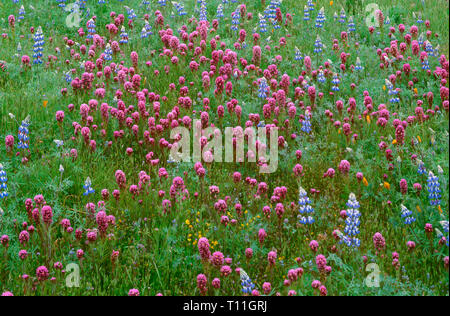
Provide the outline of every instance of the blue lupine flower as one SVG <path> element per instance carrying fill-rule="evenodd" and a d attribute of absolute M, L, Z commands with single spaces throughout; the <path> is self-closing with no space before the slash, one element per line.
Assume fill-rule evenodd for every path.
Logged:
<path fill-rule="evenodd" d="M 303 80 L 303 82 L 301 82 L 302 87 L 304 91 L 307 91 L 310 86 L 306 80 Z"/>
<path fill-rule="evenodd" d="M 446 220 L 440 222 L 440 223 L 443 229 L 447 236 L 446 237 L 446 244 L 448 248 L 449 246 L 449 221 L 444 221 Z"/>
<path fill-rule="evenodd" d="M 152 27 L 147 20 L 146 22 L 145 20 L 145 24 L 144 27 L 146 31 L 148 36 L 153 35 L 152 28 Z"/>
<path fill-rule="evenodd" d="M 65 77 L 66 82 L 69 84 L 72 82 L 71 71 L 67 71 L 69 72 L 66 72 Z"/>
<path fill-rule="evenodd" d="M 315 10 L 313 1 L 312 0 L 308 0 L 307 3 L 308 8 L 309 6 L 309 11 L 313 11 Z"/>
<path fill-rule="evenodd" d="M 345 24 L 346 18 L 346 14 L 344 9 L 342 8 L 341 12 L 340 13 L 340 18 L 338 22 L 343 24 L 344 22 Z"/>
<path fill-rule="evenodd" d="M 268 88 L 269 86 L 266 79 L 264 78 L 263 77 L 260 81 L 258 91 L 258 97 L 262 99 L 266 99 L 267 98 Z"/>
<path fill-rule="evenodd" d="M 418 161 L 418 169 L 417 171 L 419 175 L 422 175 L 427 173 L 427 171 L 423 162 L 419 160 Z"/>
<path fill-rule="evenodd" d="M 8 196 L 7 188 L 7 184 L 8 180 L 7 175 L 3 168 L 3 166 L 0 162 L 0 199 L 2 199 Z"/>
<path fill-rule="evenodd" d="M 295 60 L 300 62 L 304 59 L 303 58 L 302 54 L 299 48 L 295 47 Z"/>
<path fill-rule="evenodd" d="M 141 32 L 141 36 L 142 40 L 144 38 L 148 38 L 148 36 L 153 34 L 151 30 L 152 30 L 152 28 L 150 24 L 149 25 L 148 21 L 145 21 L 145 25 L 142 30 Z"/>
<path fill-rule="evenodd" d="M 276 19 L 276 7 L 273 3 L 271 0 L 271 2 L 267 8 L 266 11 L 268 12 L 266 13 L 268 18 L 271 20 Z"/>
<path fill-rule="evenodd" d="M 431 205 L 440 205 L 441 193 L 439 179 L 440 178 L 436 176 L 430 171 L 428 176 L 427 183 L 427 187 L 429 195 L 428 197 Z"/>
<path fill-rule="evenodd" d="M 333 86 L 331 88 L 332 91 L 336 92 L 340 91 L 339 84 L 340 84 L 340 80 L 336 72 L 333 76 L 332 82 Z"/>
<path fill-rule="evenodd" d="M 319 70 L 319 72 L 317 80 L 320 83 L 325 83 L 326 81 L 326 79 L 322 70 Z"/>
<path fill-rule="evenodd" d="M 384 22 L 385 25 L 390 25 L 390 20 L 388 16 L 387 16 Z"/>
<path fill-rule="evenodd" d="M 95 27 L 96 29 L 96 27 L 95 23 L 93 19 L 90 19 L 87 23 L 88 34 L 87 37 L 88 39 L 92 39 L 96 32 Z"/>
<path fill-rule="evenodd" d="M 122 26 L 121 31 L 120 37 L 121 37 L 120 41 L 118 42 L 121 44 L 127 44 L 128 42 L 128 35 L 124 26 Z"/>
<path fill-rule="evenodd" d="M 385 81 L 387 89 L 388 89 L 388 94 L 390 97 L 390 102 L 393 103 L 399 103 L 400 101 L 399 96 L 398 98 L 398 93 L 397 88 L 396 90 L 390 80 L 386 79 Z"/>
<path fill-rule="evenodd" d="M 111 61 L 112 59 L 112 54 L 113 54 L 110 44 L 107 44 L 104 54 L 105 54 L 104 59 L 107 61 Z"/>
<path fill-rule="evenodd" d="M 80 9 L 85 9 L 86 7 L 86 0 L 77 0 L 76 2 L 79 6 Z"/>
<path fill-rule="evenodd" d="M 318 34 L 314 44 L 314 53 L 318 54 L 322 52 L 323 50 L 323 44 L 319 35 Z"/>
<path fill-rule="evenodd" d="M 240 277 L 241 281 L 242 291 L 244 294 L 251 294 L 252 291 L 255 287 L 254 283 L 252 281 L 245 271 L 242 269 L 240 269 Z"/>
<path fill-rule="evenodd" d="M 29 130 L 28 128 L 30 124 L 30 118 L 29 116 L 24 120 L 23 120 L 20 127 L 19 126 L 18 141 L 18 148 L 21 149 L 28 149 L 29 147 Z"/>
<path fill-rule="evenodd" d="M 58 6 L 58 7 L 63 8 L 67 7 L 66 6 L 65 2 L 67 1 L 65 0 L 57 0 Z"/>
<path fill-rule="evenodd" d="M 232 13 L 232 23 L 231 30 L 237 32 L 239 28 L 240 22 L 240 13 L 237 11 L 236 11 Z"/>
<path fill-rule="evenodd" d="M 419 47 L 420 45 L 421 47 L 424 43 L 424 35 L 425 34 L 421 33 L 418 38 Z"/>
<path fill-rule="evenodd" d="M 259 18 L 259 23 L 258 25 L 260 34 L 261 33 L 266 33 L 267 31 L 267 23 L 266 18 L 262 15 L 260 13 Z"/>
<path fill-rule="evenodd" d="M 416 219 L 413 215 L 412 217 L 413 213 L 410 210 L 403 205 L 401 205 L 401 217 L 403 218 L 404 222 L 406 225 L 410 225 L 416 221 Z"/>
<path fill-rule="evenodd" d="M 312 216 L 314 213 L 314 208 L 311 207 L 311 200 L 308 198 L 307 193 L 303 188 L 300 188 L 299 193 L 299 202 L 298 200 L 299 207 L 299 211 L 301 215 L 298 216 L 299 220 L 300 223 L 304 225 L 310 225 L 314 223 L 315 221 L 313 217 Z"/>
<path fill-rule="evenodd" d="M 187 12 L 185 10 L 184 5 L 183 3 L 179 3 L 175 2 L 174 4 L 175 8 L 176 9 L 179 16 L 183 16 L 187 15 Z"/>
<path fill-rule="evenodd" d="M 428 59 L 426 56 L 422 62 L 422 70 L 428 70 L 430 69 Z"/>
<path fill-rule="evenodd" d="M 348 31 L 349 33 L 357 31 L 356 30 L 356 29 L 354 21 L 353 16 L 351 16 L 348 21 Z"/>
<path fill-rule="evenodd" d="M 83 187 L 85 191 L 83 194 L 85 196 L 89 196 L 87 195 L 91 194 L 95 193 L 95 191 L 92 187 L 92 183 L 90 178 L 88 177 L 85 182 L 83 186 Z"/>
<path fill-rule="evenodd" d="M 141 39 L 147 38 L 148 36 L 148 34 L 145 28 L 146 27 L 142 28 L 141 35 Z"/>
<path fill-rule="evenodd" d="M 361 61 L 359 57 L 357 57 L 355 65 L 355 70 L 360 71 L 364 69 L 362 65 Z"/>
<path fill-rule="evenodd" d="M 448 234 L 449 232 L 449 221 L 442 221 L 440 222 L 444 230 L 444 232 Z"/>
<path fill-rule="evenodd" d="M 127 9 L 128 19 L 131 20 L 135 19 L 136 17 L 136 15 L 133 9 L 128 7 L 124 7 Z"/>
<path fill-rule="evenodd" d="M 35 64 L 41 64 L 43 63 L 42 59 L 43 55 L 43 47 L 45 43 L 42 28 L 43 27 L 39 26 L 34 36 L 33 37 L 34 42 L 33 49 L 33 58 L 35 58 L 33 62 Z"/>
<path fill-rule="evenodd" d="M 309 9 L 307 5 L 305 5 L 304 10 L 304 16 L 303 20 L 305 21 L 309 21 L 310 20 L 310 16 Z"/>
<path fill-rule="evenodd" d="M 206 0 L 202 0 L 200 7 L 200 11 L 199 18 L 200 21 L 207 21 L 207 5 Z"/>
<path fill-rule="evenodd" d="M 346 226 L 344 230 L 345 236 L 343 236 L 342 241 L 349 247 L 359 247 L 361 243 L 359 239 L 355 236 L 358 236 L 360 232 L 359 230 L 361 213 L 359 211 L 360 206 L 358 202 L 354 193 L 349 194 L 349 199 L 347 203 L 347 218 L 345 222 Z"/>
<path fill-rule="evenodd" d="M 221 4 L 219 4 L 217 8 L 216 15 L 217 19 L 219 19 L 219 20 L 224 17 L 223 9 L 223 5 Z"/>
<path fill-rule="evenodd" d="M 306 111 L 305 114 L 305 118 L 302 122 L 302 124 L 301 131 L 306 132 L 304 133 L 310 134 L 312 130 L 311 128 L 310 115 L 309 111 Z"/>
<path fill-rule="evenodd" d="M 323 6 L 319 11 L 318 15 L 317 15 L 315 23 L 315 27 L 320 28 L 322 28 L 326 19 L 324 11 L 324 10 Z"/>
<path fill-rule="evenodd" d="M 158 2 L 157 2 L 160 6 L 165 7 L 167 4 L 167 0 L 158 0 Z"/>
<path fill-rule="evenodd" d="M 281 4 L 280 1 L 276 0 L 271 0 L 269 7 L 270 15 L 270 19 L 275 30 L 276 29 L 280 29 L 282 27 L 278 24 L 278 20 L 276 18 L 276 9 L 280 7 Z"/>
<path fill-rule="evenodd" d="M 18 18 L 19 21 L 24 19 L 25 11 L 23 4 L 19 10 L 18 15 L 19 15 Z"/>
<path fill-rule="evenodd" d="M 422 19 L 422 14 L 419 12 L 417 20 L 417 23 L 420 24 L 424 23 L 424 21 Z"/>

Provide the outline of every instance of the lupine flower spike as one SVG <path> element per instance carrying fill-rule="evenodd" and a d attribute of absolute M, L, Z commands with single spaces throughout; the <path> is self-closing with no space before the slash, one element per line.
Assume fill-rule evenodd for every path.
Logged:
<path fill-rule="evenodd" d="M 43 27 L 39 26 L 35 33 L 34 38 L 33 36 L 34 41 L 33 50 L 33 56 L 34 60 L 33 63 L 36 64 L 41 64 L 43 63 L 42 59 L 43 55 L 43 47 L 45 43 L 42 28 Z"/>
<path fill-rule="evenodd" d="M 299 192 L 299 202 L 298 200 L 300 216 L 298 216 L 299 220 L 300 223 L 304 225 L 310 225 L 314 223 L 315 221 L 313 217 L 312 216 L 314 213 L 314 208 L 311 207 L 311 200 L 308 198 L 307 193 L 302 187 L 300 187 Z"/>
<path fill-rule="evenodd" d="M 401 216 L 404 221 L 404 222 L 406 225 L 410 225 L 416 221 L 416 218 L 414 217 L 412 212 L 403 205 L 401 205 Z"/>
<path fill-rule="evenodd" d="M 244 294 L 244 295 L 248 295 L 252 293 L 252 292 L 255 287 L 254 283 L 252 281 L 246 272 L 241 268 L 240 271 L 240 277 L 241 281 L 242 291 Z"/>
<path fill-rule="evenodd" d="M 428 197 L 431 205 L 436 205 L 434 206 L 440 205 L 441 193 L 440 185 L 439 181 L 439 177 L 435 176 L 430 170 L 427 181 L 427 187 L 429 195 Z"/>
<path fill-rule="evenodd" d="M 18 141 L 18 148 L 21 149 L 29 149 L 29 130 L 30 120 L 30 116 L 27 116 L 22 122 L 20 128 L 19 126 Z"/>
<path fill-rule="evenodd" d="M 83 187 L 85 191 L 83 194 L 85 196 L 87 196 L 91 194 L 95 193 L 95 191 L 92 187 L 92 183 L 90 177 L 88 177 L 85 181 Z"/>
<path fill-rule="evenodd" d="M 0 199 L 2 199 L 8 196 L 7 185 L 8 180 L 6 172 L 3 168 L 3 166 L 0 162 Z"/>
<path fill-rule="evenodd" d="M 305 113 L 305 117 L 303 121 L 302 120 L 302 125 L 301 129 L 304 133 L 309 134 L 310 134 L 312 130 L 311 125 L 311 120 L 310 122 L 311 116 L 311 115 L 309 111 L 307 110 Z"/>
<path fill-rule="evenodd" d="M 359 230 L 361 213 L 359 211 L 360 206 L 358 202 L 354 193 L 351 193 L 348 200 L 347 205 L 348 208 L 346 212 L 347 214 L 347 218 L 345 222 L 346 226 L 344 230 L 345 235 L 342 241 L 349 247 L 359 247 L 361 243 L 359 239 L 355 236 L 358 236 L 360 232 Z"/>

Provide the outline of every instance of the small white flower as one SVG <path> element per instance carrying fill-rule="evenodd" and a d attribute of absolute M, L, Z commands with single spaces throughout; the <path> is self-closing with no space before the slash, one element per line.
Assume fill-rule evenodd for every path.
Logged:
<path fill-rule="evenodd" d="M 55 143 L 57 147 L 62 147 L 64 144 L 65 143 L 61 140 L 54 140 Z"/>
<path fill-rule="evenodd" d="M 61 164 L 59 167 L 59 172 L 62 173 L 64 172 L 64 168 Z"/>

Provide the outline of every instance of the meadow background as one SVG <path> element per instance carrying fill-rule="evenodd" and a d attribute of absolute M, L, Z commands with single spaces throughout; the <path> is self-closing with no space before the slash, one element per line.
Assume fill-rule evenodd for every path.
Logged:
<path fill-rule="evenodd" d="M 2 0 L 0 4 L 0 58 L 6 68 L 0 71 L 0 140 L 11 134 L 16 140 L 11 153 L 5 145 L 0 148 L 0 162 L 7 173 L 9 196 L 0 200 L 0 235 L 9 235 L 8 247 L 0 245 L 0 292 L 10 292 L 16 295 L 127 295 L 134 288 L 142 295 L 242 295 L 242 284 L 238 268 L 244 269 L 261 295 L 269 285 L 268 295 L 320 295 L 319 291 L 311 286 L 314 280 L 320 281 L 330 295 L 449 295 L 448 248 L 436 228 L 448 238 L 449 115 L 441 91 L 446 88 L 448 101 L 448 64 L 445 84 L 433 73 L 440 64 L 439 55 L 449 56 L 449 6 L 447 0 L 409 1 L 315 1 L 310 21 L 303 21 L 306 1 L 284 0 L 279 7 L 283 15 L 291 13 L 293 21 L 272 32 L 272 24 L 267 22 L 268 32 L 261 35 L 262 58 L 260 67 L 263 71 L 271 64 L 277 65 L 279 81 L 284 74 L 297 79 L 305 69 L 303 62 L 295 59 L 297 46 L 303 56 L 312 56 L 313 71 L 330 59 L 332 71 L 340 74 L 340 91 L 331 96 L 331 76 L 325 85 L 310 79 L 323 96 L 314 108 L 311 120 L 312 133 L 301 132 L 300 115 L 305 115 L 305 106 L 311 105 L 308 96 L 294 98 L 295 84 L 291 83 L 287 96 L 295 105 L 298 113 L 282 133 L 288 145 L 280 151 L 279 169 L 274 174 L 262 175 L 255 164 L 204 164 L 206 176 L 200 180 L 192 163 L 169 163 L 167 150 L 158 146 L 159 138 L 170 140 L 170 127 L 156 137 L 156 145 L 140 145 L 130 130 L 111 118 L 105 138 L 94 132 L 98 147 L 93 153 L 74 132 L 72 121 L 85 125 L 80 116 L 80 105 L 94 98 L 115 107 L 114 92 L 124 87 L 118 82 L 109 82 L 103 100 L 94 95 L 95 89 L 74 93 L 66 78 L 67 70 L 76 69 L 72 77 L 82 77 L 81 62 L 89 59 L 95 63 L 105 48 L 96 50 L 94 58 L 73 59 L 63 37 L 78 42 L 72 48 L 77 51 L 86 40 L 64 22 L 68 14 L 54 1 Z M 104 5 L 95 0 L 85 3 L 95 17 L 97 33 L 109 39 L 105 25 L 111 23 L 110 12 L 124 14 L 127 27 L 127 7 L 134 9 L 133 29 L 126 27 L 129 40 L 111 60 L 131 68 L 130 53 L 139 53 L 137 72 L 142 77 L 141 88 L 168 98 L 161 102 L 161 117 L 166 117 L 178 101 L 181 75 L 192 84 L 189 94 L 193 100 L 192 109 L 183 109 L 180 116 L 201 117 L 197 113 L 204 110 L 203 97 L 210 100 L 209 120 L 218 126 L 217 106 L 225 106 L 224 126 L 244 125 L 250 114 L 258 113 L 264 121 L 262 106 L 267 102 L 258 98 L 258 86 L 253 84 L 262 74 L 228 79 L 233 82 L 232 96 L 214 97 L 215 76 L 211 78 L 211 89 L 204 91 L 200 74 L 210 68 L 202 63 L 197 73 L 189 71 L 192 50 L 175 65 L 166 57 L 158 56 L 164 47 L 155 24 L 155 11 L 159 10 L 174 33 L 184 25 L 192 33 L 199 18 L 200 4 L 193 0 L 183 2 L 187 16 L 179 16 L 170 1 L 165 7 L 152 0 L 149 7 L 136 0 L 109 0 Z M 418 24 L 413 12 L 430 22 L 432 47 L 440 46 L 438 56 L 428 57 L 431 75 L 422 70 L 422 62 L 408 48 L 406 53 L 417 80 L 411 88 L 407 79 L 398 80 L 396 87 L 401 89 L 399 103 L 390 103 L 385 80 L 403 66 L 403 60 L 381 70 L 377 49 L 390 48 L 389 27 L 396 28 L 395 38 L 404 41 L 397 28 L 404 23 L 407 34 L 412 25 L 419 25 L 419 33 L 427 32 L 424 24 Z M 247 31 L 246 48 L 237 51 L 239 57 L 252 61 L 253 33 L 265 8 L 259 0 L 249 1 L 227 1 L 218 28 L 209 35 L 203 55 L 211 57 L 210 39 L 217 34 L 230 50 L 240 35 L 231 29 L 232 13 L 242 3 L 254 19 L 240 19 L 239 28 Z M 352 191 L 361 205 L 360 247 L 353 249 L 339 242 L 332 233 L 343 230 L 347 222 L 341 216 Z M 86 243 L 86 230 L 98 228 L 98 220 L 89 216 L 89 203 L 96 203 L 105 200 L 105 213 L 115 216 L 115 225 L 110 225 L 107 236 L 99 236 L 95 242 Z M 49 226 L 33 223 L 24 204 L 40 193 L 52 208 L 53 223 Z M 396 117 L 402 121 L 415 114 L 418 100 L 422 100 L 429 119 L 408 124 L 403 145 L 396 144 L 396 128 L 391 124 Z M 427 189 L 427 173 L 418 175 L 418 163 L 411 155 L 416 155 L 438 178 L 442 197 L 439 205 L 430 205 Z M 313 225 L 300 225 L 297 217 L 299 184 L 307 191 L 315 211 Z M 332 111 L 336 120 L 344 121 L 348 101 L 352 96 L 357 102 L 351 129 L 358 137 L 347 137 L 324 114 L 326 109 Z M 368 14 L 364 8 L 370 3 L 376 3 L 391 23 L 371 35 L 365 22 Z M 386 104 L 391 116 L 385 127 L 377 125 L 377 116 L 365 117 L 364 91 L 369 91 L 375 112 L 380 104 Z M 80 264 L 81 287 L 67 288 L 64 272 L 54 266 L 56 262 Z M 197 243 L 203 236 L 208 239 L 211 253 L 220 252 L 228 259 L 218 265 L 202 259 Z M 33 33 L 40 25 L 45 37 L 42 65 L 33 65 Z M 21 121 L 30 116 L 29 152 L 17 149 L 17 135 Z M 366 287 L 368 263 L 377 263 L 381 274 L 381 287 Z M 129 190 L 131 185 L 138 184 L 141 169 L 150 176 L 150 189 L 135 196 Z M 112 195 L 106 200 L 100 192 L 119 189 L 115 174 L 122 169 L 127 179 L 117 202 Z M 349 54 L 347 68 L 359 57 L 364 68 L 362 72 L 339 70 L 342 51 Z M 169 193 L 175 177 L 182 177 L 186 199 L 170 198 Z M 226 111 L 225 104 L 235 98 L 242 108 L 242 121 Z M 80 240 L 60 227 L 62 219 L 69 219 L 72 227 L 84 231 Z M 357 30 L 348 35 L 347 46 L 340 39 L 352 14 Z M 412 212 L 417 222 L 406 226 L 401 215 L 402 203 Z M 223 1 L 209 0 L 207 4 L 208 21 L 215 19 L 218 5 Z M 141 39 L 144 14 L 148 14 L 153 35 Z M 22 244 L 18 236 L 32 224 L 36 229 L 28 243 Z M 110 147 L 104 145 L 105 141 L 114 141 L 113 130 L 125 129 L 125 136 Z M 322 6 L 327 17 L 322 28 L 314 27 L 315 19 Z M 271 201 L 272 191 L 284 186 L 288 193 L 278 201 Z M 375 249 L 373 238 L 378 231 L 386 241 L 382 250 Z M 320 57 L 313 53 L 317 33 L 325 46 Z M 332 273 L 323 272 L 315 260 L 323 254 Z M 125 106 L 137 105 L 136 95 L 124 93 Z M 42 266 L 49 268 L 47 280 L 39 280 L 36 269 Z M 92 179 L 93 194 L 83 195 L 85 179 Z M 150 167 L 146 161 L 147 152 L 153 152 L 159 164 Z M 348 175 L 339 171 L 339 164 L 346 159 L 351 165 Z M 379 146 L 383 140 L 391 150 L 393 158 L 389 160 Z M 333 13 L 340 14 L 343 7 L 347 18 L 344 24 L 334 20 Z M 222 215 L 215 206 L 218 200 L 226 200 L 227 207 Z M 267 193 L 259 196 L 256 184 L 267 183 Z M 289 117 L 286 110 L 276 117 L 282 126 Z M 57 124 L 56 111 L 65 111 L 64 123 Z M 96 124 L 101 124 L 100 110 L 91 112 Z M 294 175 L 293 168 L 300 163 L 303 170 L 301 177 Z M 344 109 L 340 115 L 334 103 L 343 99 Z M 283 203 L 284 212 L 279 218 L 275 209 L 278 203 Z M 400 179 L 408 182 L 407 194 L 401 192 Z M 22 63 L 23 55 L 31 56 L 31 68 Z M 333 178 L 323 176 L 330 167 L 337 171 Z M 24 261 L 18 256 L 20 250 L 26 250 L 30 256 Z M 139 123 L 140 137 L 147 126 L 147 119 Z M 20 5 L 25 7 L 24 20 L 18 20 Z M 259 232 L 263 228 L 268 235 L 260 244 Z M 7 20 L 11 14 L 17 19 L 13 29 Z M 243 179 L 235 184 L 232 176 L 237 171 Z M 276 252 L 276 263 L 267 260 L 270 252 Z M 207 278 L 207 291 L 201 283 L 200 273 Z M 263 212 L 263 206 L 271 207 L 270 219 Z M 339 52 L 333 50 L 333 38 L 339 41 Z M 166 169 L 168 178 L 158 176 L 161 167 Z M 216 278 L 221 279 L 220 289 L 210 283 Z M 218 186 L 219 194 L 210 194 L 210 186 Z M 407 241 L 415 242 L 415 251 L 408 250 Z M 162 204 L 168 200 L 173 204 L 168 212 Z M 78 157 L 74 160 L 70 155 L 71 149 L 77 149 Z M 154 115 L 152 102 L 146 102 L 147 110 Z M 310 248 L 312 240 L 319 242 L 317 251 Z M 236 212 L 234 204 L 242 204 L 242 213 Z M 393 265 L 393 252 L 398 253 L 399 261 Z M 364 174 L 364 182 L 356 179 L 357 172 Z M 87 32 L 86 17 L 79 25 Z M 430 105 L 427 95 L 430 91 L 435 96 Z M 223 271 L 224 264 L 232 269 L 230 275 Z M 114 250 L 120 252 L 118 259 L 111 259 Z M 433 226 L 431 233 L 424 230 L 427 223 Z M 169 90 L 169 83 L 176 83 L 177 90 Z M 79 249 L 85 253 L 81 260 L 76 256 Z M 58 147 L 54 140 L 63 140 L 65 145 Z M 422 190 L 418 193 L 413 183 L 421 184 Z M 133 148 L 133 155 L 126 154 L 126 148 Z M 447 220 L 447 233 L 440 225 Z M 246 252 L 249 247 L 253 252 L 251 260 Z M 303 152 L 300 160 L 296 155 L 297 149 Z M 94 84 L 102 84 L 103 79 L 95 79 Z M 283 37 L 287 45 L 278 44 Z M 50 54 L 56 58 L 48 63 Z"/>

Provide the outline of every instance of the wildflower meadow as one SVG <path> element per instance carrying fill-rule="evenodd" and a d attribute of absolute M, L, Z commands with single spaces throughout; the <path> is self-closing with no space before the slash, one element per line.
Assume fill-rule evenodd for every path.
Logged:
<path fill-rule="evenodd" d="M 102 0 L 4 0 L 0 1 L 0 245 L 0 296 L 449 296 L 449 0 Z"/>

